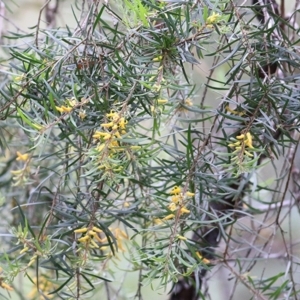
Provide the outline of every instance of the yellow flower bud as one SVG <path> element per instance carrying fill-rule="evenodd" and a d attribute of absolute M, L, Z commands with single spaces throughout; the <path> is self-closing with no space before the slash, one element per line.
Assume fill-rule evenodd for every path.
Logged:
<path fill-rule="evenodd" d="M 80 110 L 79 112 L 79 116 L 81 120 L 84 120 L 86 117 L 86 111 L 84 110 Z"/>
<path fill-rule="evenodd" d="M 97 226 L 93 226 L 92 230 L 96 232 L 100 233 L 103 231 L 101 229 L 96 227 Z"/>
<path fill-rule="evenodd" d="M 246 139 L 245 143 L 249 148 L 253 149 L 254 148 L 252 144 L 252 137 L 250 133 L 251 132 L 247 132 L 246 137 L 247 135 L 247 141 Z"/>
<path fill-rule="evenodd" d="M 181 188 L 177 186 L 176 186 L 171 190 L 170 194 L 173 195 L 175 195 L 181 193 Z"/>
<path fill-rule="evenodd" d="M 88 228 L 84 227 L 86 228 L 82 228 L 74 230 L 74 233 L 84 233 L 88 231 Z"/>
<path fill-rule="evenodd" d="M 154 221 L 155 225 L 161 225 L 163 222 L 161 219 L 157 218 L 155 218 Z"/>
<path fill-rule="evenodd" d="M 101 239 L 98 235 L 95 235 L 94 237 L 98 242 L 103 243 L 107 241 L 107 238 L 105 238 Z"/>
<path fill-rule="evenodd" d="M 11 174 L 15 175 L 19 175 L 23 173 L 24 170 L 22 169 L 18 169 L 20 170 L 13 170 L 9 171 L 11 172 Z"/>
<path fill-rule="evenodd" d="M 254 155 L 249 152 L 245 150 L 244 152 L 247 156 L 252 157 L 254 157 L 252 156 Z"/>
<path fill-rule="evenodd" d="M 195 196 L 195 193 L 194 193 L 187 191 L 186 194 L 188 197 L 192 197 Z"/>
<path fill-rule="evenodd" d="M 2 282 L 1 285 L 2 288 L 8 290 L 9 291 L 13 291 L 13 288 L 4 282 Z"/>
<path fill-rule="evenodd" d="M 206 20 L 206 24 L 210 25 L 213 24 L 217 23 L 219 19 L 220 15 L 220 14 L 213 12 L 211 16 L 209 16 Z"/>
<path fill-rule="evenodd" d="M 183 236 L 179 235 L 177 235 L 177 238 L 180 240 L 187 240 L 187 238 Z"/>
<path fill-rule="evenodd" d="M 110 113 L 108 113 L 105 115 L 109 118 L 113 118 L 117 116 L 118 117 L 119 117 L 118 113 L 115 112 L 111 110 Z"/>
<path fill-rule="evenodd" d="M 189 98 L 188 98 L 184 100 L 184 104 L 187 106 L 193 106 L 193 103 L 191 99 Z"/>
<path fill-rule="evenodd" d="M 16 152 L 17 156 L 16 160 L 19 161 L 27 161 L 29 157 L 29 154 L 23 154 L 18 151 Z"/>
<path fill-rule="evenodd" d="M 72 111 L 72 107 L 60 106 L 62 107 L 55 106 L 56 110 L 60 112 L 61 113 L 68 113 Z"/>
<path fill-rule="evenodd" d="M 210 264 L 210 260 L 205 258 L 203 258 L 202 261 L 204 264 Z"/>
<path fill-rule="evenodd" d="M 189 214 L 187 213 L 190 213 L 190 209 L 189 211 L 186 207 L 182 207 L 180 210 L 181 215 L 182 214 L 185 213 Z"/>
<path fill-rule="evenodd" d="M 36 261 L 37 257 L 37 255 L 34 255 L 31 259 L 27 266 L 28 267 L 29 267 Z"/>
<path fill-rule="evenodd" d="M 171 197 L 171 202 L 172 200 L 173 204 L 178 204 L 182 199 L 183 198 L 179 195 L 175 195 Z"/>
<path fill-rule="evenodd" d="M 175 217 L 175 215 L 174 214 L 171 214 L 167 215 L 167 216 L 162 219 L 164 220 L 169 220 Z"/>
<path fill-rule="evenodd" d="M 28 251 L 29 249 L 29 247 L 24 247 L 20 252 L 20 254 L 22 254 Z"/>
<path fill-rule="evenodd" d="M 90 240 L 90 236 L 88 235 L 85 236 L 78 239 L 78 242 L 83 242 L 81 243 L 86 242 Z"/>
<path fill-rule="evenodd" d="M 90 241 L 92 245 L 96 248 L 100 248 L 99 247 L 92 238 L 91 241 Z"/>
<path fill-rule="evenodd" d="M 134 145 L 130 147 L 132 150 L 137 150 L 141 149 L 141 146 Z"/>
<path fill-rule="evenodd" d="M 87 235 L 92 236 L 98 235 L 97 234 L 95 231 L 91 230 L 90 229 L 87 233 Z"/>
<path fill-rule="evenodd" d="M 109 128 L 113 126 L 115 124 L 112 122 L 108 122 L 110 123 L 104 123 L 100 125 L 105 128 Z"/>
<path fill-rule="evenodd" d="M 163 56 L 162 58 L 162 55 L 160 55 L 152 59 L 153 62 L 157 62 L 162 60 Z"/>
<path fill-rule="evenodd" d="M 157 103 L 161 105 L 168 103 L 168 100 L 166 99 L 159 99 L 158 98 Z"/>
<path fill-rule="evenodd" d="M 172 204 L 169 204 L 168 208 L 170 209 L 168 210 L 175 211 L 177 209 L 177 205 L 175 203 L 171 203 Z"/>

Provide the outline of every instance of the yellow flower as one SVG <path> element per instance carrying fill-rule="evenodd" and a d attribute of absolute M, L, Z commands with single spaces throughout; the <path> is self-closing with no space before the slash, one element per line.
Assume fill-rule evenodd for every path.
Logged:
<path fill-rule="evenodd" d="M 94 139 L 99 139 L 104 138 L 104 140 L 109 139 L 111 136 L 109 133 L 105 132 L 96 131 L 93 136 Z"/>
<path fill-rule="evenodd" d="M 187 191 L 186 194 L 188 197 L 192 197 L 195 196 L 195 193 L 194 193 Z"/>
<path fill-rule="evenodd" d="M 161 225 L 163 222 L 161 219 L 157 218 L 155 218 L 154 221 L 155 225 Z"/>
<path fill-rule="evenodd" d="M 16 175 L 20 175 L 25 171 L 22 169 L 18 169 L 20 170 L 13 170 L 9 171 L 12 173 L 10 174 Z"/>
<path fill-rule="evenodd" d="M 115 231 L 115 237 L 118 239 L 120 237 L 127 239 L 128 239 L 128 237 L 126 233 L 122 230 L 120 228 L 116 228 Z"/>
<path fill-rule="evenodd" d="M 233 110 L 228 106 L 230 105 L 226 105 L 225 108 L 227 111 L 235 115 L 242 116 L 246 113 L 242 111 L 243 112 L 239 112 L 235 110 Z"/>
<path fill-rule="evenodd" d="M 175 215 L 174 214 L 171 214 L 167 215 L 167 216 L 162 219 L 164 220 L 169 220 L 175 217 Z"/>
<path fill-rule="evenodd" d="M 61 113 L 68 113 L 72 111 L 72 107 L 60 106 L 62 107 L 56 106 L 55 105 L 56 110 L 60 112 Z"/>
<path fill-rule="evenodd" d="M 177 195 L 175 195 L 171 197 L 171 201 L 176 204 L 177 204 L 182 200 L 182 196 L 175 194 Z"/>
<path fill-rule="evenodd" d="M 171 190 L 170 194 L 173 195 L 179 194 L 181 192 L 181 188 L 177 186 L 176 186 Z"/>
<path fill-rule="evenodd" d="M 36 261 L 37 257 L 37 255 L 34 255 L 30 260 L 27 266 L 28 267 L 29 267 Z"/>
<path fill-rule="evenodd" d="M 141 149 L 141 146 L 134 145 L 130 147 L 132 150 L 137 150 Z"/>
<path fill-rule="evenodd" d="M 95 238 L 98 242 L 103 243 L 107 241 L 107 238 L 106 237 L 102 239 L 97 235 L 95 235 Z"/>
<path fill-rule="evenodd" d="M 96 148 L 97 151 L 100 152 L 105 148 L 105 144 L 98 144 Z"/>
<path fill-rule="evenodd" d="M 202 261 L 204 264 L 210 264 L 210 260 L 205 258 L 203 258 Z"/>
<path fill-rule="evenodd" d="M 22 154 L 18 151 L 16 152 L 17 156 L 16 160 L 21 161 L 27 161 L 29 157 L 29 154 Z"/>
<path fill-rule="evenodd" d="M 187 106 L 193 106 L 193 103 L 191 99 L 189 98 L 188 98 L 184 100 L 184 104 Z"/>
<path fill-rule="evenodd" d="M 251 132 L 247 132 L 246 136 L 247 138 L 245 141 L 245 145 L 252 149 L 254 148 L 252 144 L 252 137 L 250 133 Z"/>
<path fill-rule="evenodd" d="M 152 87 L 153 91 L 158 92 L 161 90 L 161 85 L 159 84 L 154 84 Z"/>
<path fill-rule="evenodd" d="M 90 229 L 87 233 L 87 235 L 92 236 L 98 235 L 97 234 L 95 231 L 91 230 Z"/>
<path fill-rule="evenodd" d="M 111 110 L 109 114 L 108 112 L 106 115 L 107 118 L 114 118 L 116 115 L 119 116 L 117 112 L 116 114 L 116 112 Z"/>
<path fill-rule="evenodd" d="M 30 292 L 27 296 L 27 299 L 45 299 L 45 297 L 43 297 L 40 291 L 42 291 L 44 295 L 47 295 L 46 299 L 50 299 L 54 298 L 54 295 L 50 293 L 57 288 L 57 285 L 52 282 L 47 278 L 52 276 L 49 274 L 51 276 L 39 275 L 38 281 L 37 278 L 33 278 L 33 280 L 34 286 Z M 37 284 L 38 282 L 38 286 Z"/>
<path fill-rule="evenodd" d="M 13 288 L 4 282 L 1 282 L 1 286 L 4 290 L 5 289 L 9 291 L 13 291 Z"/>
<path fill-rule="evenodd" d="M 19 254 L 21 254 L 26 253 L 29 249 L 30 248 L 25 246 L 20 252 Z"/>
<path fill-rule="evenodd" d="M 169 207 L 168 205 L 169 210 L 174 211 L 178 208 L 177 207 L 175 203 L 171 203 L 170 205 L 169 203 Z"/>
<path fill-rule="evenodd" d="M 68 104 L 72 107 L 76 106 L 78 103 L 78 102 L 73 96 L 73 98 L 68 100 Z"/>
<path fill-rule="evenodd" d="M 92 230 L 96 232 L 101 233 L 102 231 L 100 228 L 93 226 Z"/>
<path fill-rule="evenodd" d="M 242 143 L 239 141 L 234 143 L 228 144 L 229 147 L 235 147 L 240 145 Z"/>
<path fill-rule="evenodd" d="M 180 211 L 181 214 L 188 213 L 186 214 L 190 213 L 190 209 L 189 211 L 186 207 L 182 207 L 180 210 Z"/>
<path fill-rule="evenodd" d="M 252 157 L 254 157 L 252 156 L 254 155 L 249 152 L 245 150 L 244 152 L 247 156 Z"/>
<path fill-rule="evenodd" d="M 158 98 L 157 103 L 161 105 L 168 103 L 168 100 L 166 99 L 159 99 Z"/>
<path fill-rule="evenodd" d="M 91 245 L 89 245 L 93 247 L 91 248 L 99 248 L 99 247 L 92 238 L 90 241 Z"/>
<path fill-rule="evenodd" d="M 217 23 L 220 17 L 220 14 L 213 12 L 212 15 L 207 18 L 206 23 L 207 25 L 208 23 L 208 25 Z"/>
<path fill-rule="evenodd" d="M 129 122 L 123 117 L 121 118 L 120 119 L 118 123 L 120 128 L 121 129 L 126 129 L 126 124 Z"/>
<path fill-rule="evenodd" d="M 103 136 L 104 141 L 105 140 L 107 140 L 111 139 L 111 134 L 107 133 L 107 134 Z"/>
<path fill-rule="evenodd" d="M 197 251 L 196 254 L 199 259 L 205 264 L 209 264 L 210 262 L 211 261 L 205 258 L 202 258 L 204 257 L 200 254 L 201 253 Z"/>
<path fill-rule="evenodd" d="M 110 123 L 104 123 L 100 125 L 105 128 L 109 128 L 113 126 L 115 124 L 112 122 L 108 122 Z"/>
<path fill-rule="evenodd" d="M 84 120 L 86 117 L 86 111 L 84 110 L 80 110 L 79 112 L 79 116 L 81 120 Z"/>
<path fill-rule="evenodd" d="M 78 239 L 78 242 L 85 243 L 85 242 L 89 242 L 90 238 L 91 239 L 89 235 L 86 235 Z"/>
<path fill-rule="evenodd" d="M 163 56 L 162 58 L 162 55 L 160 55 L 152 59 L 153 62 L 157 62 L 162 60 Z"/>
<path fill-rule="evenodd" d="M 238 136 L 236 136 L 236 139 L 244 139 L 246 137 L 244 136 L 246 135 L 242 134 Z"/>
<path fill-rule="evenodd" d="M 117 132 L 114 132 L 114 135 L 117 139 L 121 139 L 121 135 L 119 131 L 115 131 Z"/>
<path fill-rule="evenodd" d="M 84 233 L 88 231 L 88 228 L 84 227 L 86 228 L 82 228 L 74 230 L 74 233 Z"/>
<path fill-rule="evenodd" d="M 183 236 L 179 235 L 177 235 L 177 238 L 181 240 L 187 240 L 187 238 Z"/>

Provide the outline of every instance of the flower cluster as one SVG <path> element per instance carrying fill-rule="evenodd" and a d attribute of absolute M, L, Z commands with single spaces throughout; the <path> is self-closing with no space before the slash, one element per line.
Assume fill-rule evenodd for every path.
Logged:
<path fill-rule="evenodd" d="M 262 151 L 253 147 L 253 139 L 251 134 L 248 132 L 239 135 L 234 138 L 231 138 L 231 142 L 227 145 L 234 150 L 230 155 L 231 157 L 230 161 L 230 165 L 233 169 L 236 174 L 238 175 L 242 173 L 248 172 L 255 167 L 257 162 L 258 156 L 254 156 L 254 152 Z"/>
<path fill-rule="evenodd" d="M 86 112 L 82 108 L 82 106 L 89 102 L 89 100 L 87 99 L 81 99 L 81 102 L 78 102 L 75 98 L 71 98 L 66 101 L 66 105 L 56 106 L 55 105 L 56 110 L 62 114 L 68 114 L 74 110 L 78 107 L 81 107 L 79 110 L 78 113 L 79 118 L 82 120 L 86 117 Z"/>
<path fill-rule="evenodd" d="M 206 24 L 209 25 L 216 24 L 220 19 L 220 14 L 213 12 L 212 15 L 209 16 L 206 20 Z"/>
<path fill-rule="evenodd" d="M 74 230 L 74 233 L 78 234 L 82 234 L 80 238 L 76 240 L 82 245 L 84 249 L 97 249 L 102 250 L 104 251 L 108 249 L 108 239 L 100 228 L 94 226 L 90 228 L 86 227 Z M 116 241 L 114 248 L 117 250 L 125 251 L 125 250 L 122 243 L 124 239 L 128 239 L 127 235 L 124 231 L 119 228 L 113 230 L 109 229 L 113 235 Z M 108 252 L 107 254 L 108 256 L 112 253 Z M 79 251 L 82 250 L 82 246 L 79 250 Z"/>
<path fill-rule="evenodd" d="M 156 219 L 154 220 L 157 225 L 161 224 L 164 220 L 165 221 L 172 219 L 177 215 L 189 214 L 190 210 L 187 209 L 185 205 L 187 198 L 193 197 L 195 194 L 191 192 L 182 193 L 181 187 L 175 186 L 170 192 L 171 197 L 171 201 L 169 205 L 168 204 L 168 208 L 172 213 L 168 215 L 161 219 Z"/>
<path fill-rule="evenodd" d="M 188 112 L 188 108 L 193 106 L 194 105 L 192 100 L 189 98 L 185 98 L 183 102 L 181 102 L 178 108 L 178 111 L 183 112 Z"/>
<path fill-rule="evenodd" d="M 232 143 L 228 144 L 229 147 L 234 148 L 235 151 L 232 153 L 241 153 L 246 155 L 249 157 L 253 157 L 253 154 L 248 151 L 250 151 L 254 149 L 253 145 L 252 144 L 252 137 L 249 131 L 245 134 L 242 134 L 238 136 L 237 135 L 234 143 Z"/>
<path fill-rule="evenodd" d="M 6 290 L 9 291 L 13 291 L 14 289 L 7 283 L 6 283 L 4 278 L 2 277 L 0 277 L 0 286 L 1 288 Z M 2 275 L 2 271 L 3 271 L 1 267 L 0 268 L 1 275 Z"/>
<path fill-rule="evenodd" d="M 28 176 L 30 173 L 30 166 L 29 168 L 30 157 L 28 153 L 24 154 L 20 153 L 22 152 L 17 151 L 16 156 L 17 154 L 16 160 L 22 162 L 24 162 L 24 166 L 20 169 L 16 170 L 12 170 L 10 171 L 13 176 L 13 178 L 12 178 L 15 182 L 14 181 L 14 186 L 17 186 L 25 184 L 28 182 Z"/>
<path fill-rule="evenodd" d="M 23 229 L 23 227 L 19 225 L 17 229 L 13 227 L 13 233 L 18 240 L 16 244 L 17 245 L 21 244 L 23 245 L 23 249 L 18 253 L 23 256 L 23 255 L 30 254 L 30 259 L 28 263 L 27 264 L 26 268 L 28 268 L 34 264 L 38 259 L 39 257 L 41 258 L 50 257 L 52 248 L 51 243 L 50 236 L 46 235 L 42 235 L 37 239 L 32 238 L 28 237 L 29 233 L 28 228 L 24 227 Z"/>
<path fill-rule="evenodd" d="M 203 264 L 210 264 L 210 260 L 206 258 L 203 258 L 203 257 L 200 252 L 197 251 L 196 254 L 199 259 L 200 259 Z"/>
<path fill-rule="evenodd" d="M 103 155 L 98 155 L 98 162 L 101 164 L 97 167 L 107 172 L 120 172 L 123 168 L 118 164 L 111 162 L 115 159 L 115 154 L 124 151 L 124 148 L 121 146 L 120 141 L 122 139 L 122 135 L 126 134 L 127 120 L 117 112 L 112 111 L 105 116 L 108 118 L 109 122 L 100 124 L 103 130 L 97 131 L 93 134 L 93 138 L 98 141 L 96 148 L 96 152 Z M 111 158 L 111 160 L 106 160 L 103 154 L 107 154 L 108 158 Z"/>
<path fill-rule="evenodd" d="M 231 114 L 241 116 L 245 115 L 245 111 L 240 111 L 231 109 L 229 106 L 230 105 L 226 105 L 225 107 L 226 111 L 230 112 Z"/>
<path fill-rule="evenodd" d="M 47 275 L 41 274 L 38 279 L 38 281 L 36 277 L 31 281 L 34 283 L 34 287 L 32 289 L 29 293 L 27 297 L 29 298 L 27 299 L 45 299 L 45 297 L 41 294 L 40 293 L 41 290 L 43 294 L 47 296 L 47 299 L 52 299 L 54 296 L 55 295 L 50 293 L 58 287 L 58 285 L 49 280 Z"/>

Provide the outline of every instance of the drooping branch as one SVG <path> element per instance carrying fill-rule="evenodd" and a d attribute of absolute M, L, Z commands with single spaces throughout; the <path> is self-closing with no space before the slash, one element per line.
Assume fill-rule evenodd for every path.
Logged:
<path fill-rule="evenodd" d="M 215 257 L 215 250 L 221 239 L 223 233 L 229 225 L 234 223 L 240 216 L 235 212 L 242 209 L 242 200 L 249 185 L 249 176 L 240 175 L 235 181 L 228 184 L 228 188 L 236 191 L 220 200 L 209 201 L 209 204 L 204 221 L 209 221 L 209 226 L 203 226 L 196 230 L 193 234 L 192 240 L 196 243 L 198 252 L 200 253 L 202 257 L 208 260 L 213 260 Z M 171 292 L 170 300 L 197 300 L 201 295 L 201 289 L 204 277 L 206 276 L 208 268 L 201 267 L 195 272 L 193 272 L 189 278 L 181 278 L 174 286 Z M 264 24 L 268 22 L 267 16 L 276 16 L 280 17 L 279 12 L 279 8 L 275 0 L 253 0 L 253 4 L 255 7 L 256 15 L 259 21 Z M 258 76 L 263 79 L 267 76 L 275 74 L 278 68 L 278 62 L 268 62 L 264 65 L 261 65 L 262 70 L 258 67 L 257 72 Z M 273 139 L 274 141 L 278 140 L 282 135 L 282 130 L 278 128 L 274 130 Z M 265 153 L 258 158 L 258 164 L 259 166 L 266 157 Z M 231 216 L 225 218 L 221 223 L 219 218 L 224 216 Z"/>

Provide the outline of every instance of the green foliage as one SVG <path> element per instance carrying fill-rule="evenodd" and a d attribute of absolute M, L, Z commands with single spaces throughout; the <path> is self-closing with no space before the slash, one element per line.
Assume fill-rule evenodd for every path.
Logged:
<path fill-rule="evenodd" d="M 213 261 L 205 258 L 197 242 L 191 238 L 191 232 L 202 228 L 219 227 L 226 242 L 233 238 L 224 226 L 236 222 L 236 213 L 252 216 L 275 203 L 279 203 L 275 211 L 275 224 L 280 228 L 281 204 L 287 195 L 287 189 L 280 188 L 290 167 L 276 175 L 277 186 L 265 186 L 259 174 L 266 164 L 277 170 L 276 159 L 284 156 L 292 166 L 291 152 L 297 141 L 296 132 L 299 127 L 299 95 L 297 70 L 300 66 L 296 40 L 291 39 L 281 31 L 277 24 L 258 24 L 247 15 L 253 12 L 251 7 L 244 7 L 245 14 L 229 1 L 207 1 L 196 3 L 192 1 L 155 1 L 125 0 L 116 8 L 106 5 L 86 4 L 86 22 L 79 23 L 77 29 L 40 29 L 27 35 L 16 34 L 17 40 L 7 41 L 9 58 L 2 68 L 0 98 L 2 156 L 1 161 L 2 194 L 6 199 L 1 212 L 9 215 L 5 225 L 11 233 L 2 237 L 4 242 L 0 259 L 3 272 L 2 294 L 12 286 L 17 290 L 16 277 L 20 274 L 26 276 L 37 288 L 28 297 L 48 296 L 57 299 L 88 299 L 98 291 L 110 290 L 117 258 L 122 254 L 130 263 L 125 272 L 138 272 L 140 285 L 151 285 L 164 291 L 181 276 L 188 277 L 194 272 L 212 269 L 214 265 L 223 265 L 259 299 L 292 299 L 299 287 L 289 272 L 255 280 L 250 276 L 240 275 L 251 271 L 256 261 L 268 254 L 266 246 L 254 248 L 246 254 L 236 251 L 235 255 L 240 261 L 235 272 L 227 259 L 231 255 L 228 247 Z M 229 198 L 243 202 L 247 212 L 236 206 L 222 215 L 207 209 L 211 201 L 222 203 Z M 272 200 L 255 199 L 258 208 L 249 200 L 263 192 L 272 195 Z M 275 76 L 267 66 L 271 63 L 278 63 L 278 70 L 286 76 Z M 204 77 L 197 81 L 198 71 L 209 64 Z M 263 228 L 262 224 L 254 235 L 254 244 Z M 297 36 L 293 27 L 286 25 Z M 290 296 L 282 296 L 288 290 Z M 120 297 L 128 298 L 125 292 Z"/>

